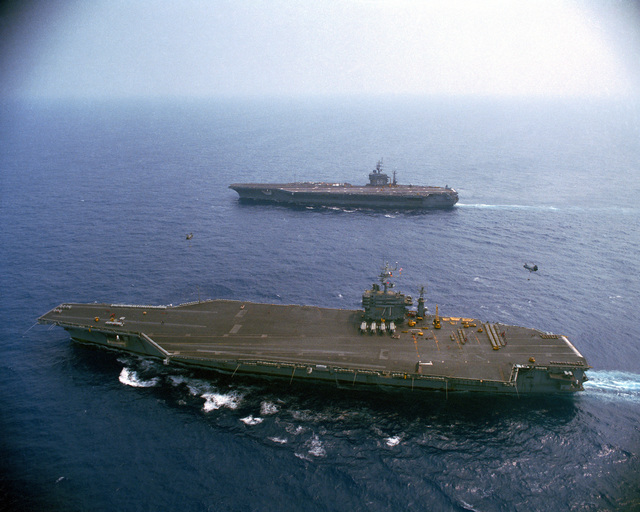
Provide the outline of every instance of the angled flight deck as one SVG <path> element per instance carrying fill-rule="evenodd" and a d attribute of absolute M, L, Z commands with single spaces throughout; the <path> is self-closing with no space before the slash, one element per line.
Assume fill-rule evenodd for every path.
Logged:
<path fill-rule="evenodd" d="M 168 364 L 206 369 L 233 374 L 283 378 L 290 380 L 329 381 L 341 386 L 402 388 L 407 390 L 478 391 L 519 394 L 536 393 L 569 393 L 582 390 L 589 364 L 565 336 L 546 333 L 530 328 L 483 322 L 474 318 L 450 317 L 426 314 L 423 296 L 418 301 L 417 311 L 411 310 L 411 298 L 388 289 L 390 270 L 386 267 L 381 276 L 382 290 L 378 284 L 363 293 L 363 310 L 347 310 L 295 305 L 281 305 L 223 300 L 206 301 L 174 306 L 141 306 L 110 304 L 62 304 L 40 317 L 39 323 L 60 325 L 77 341 L 164 360 Z"/>

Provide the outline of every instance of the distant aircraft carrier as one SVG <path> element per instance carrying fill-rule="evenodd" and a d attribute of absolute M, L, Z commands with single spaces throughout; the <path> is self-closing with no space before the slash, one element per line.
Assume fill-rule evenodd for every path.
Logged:
<path fill-rule="evenodd" d="M 362 295 L 363 310 L 347 310 L 294 305 L 281 305 L 224 300 L 198 302 L 176 306 L 140 306 L 116 304 L 62 304 L 39 318 L 39 323 L 62 326 L 75 341 L 163 360 L 167 364 L 218 371 L 235 376 L 274 377 L 291 381 L 323 381 L 343 387 L 392 388 L 406 390 L 475 391 L 506 394 L 570 393 L 582 390 L 589 367 L 585 359 L 564 335 L 545 333 L 534 329 L 481 321 L 477 319 L 439 315 L 437 305 L 434 315 L 428 315 L 422 290 L 415 309 L 411 297 L 392 290 L 392 270 L 387 264 L 380 275 L 380 284 L 375 284 Z"/>
<path fill-rule="evenodd" d="M 458 201 L 458 193 L 453 189 L 446 187 L 406 185 L 397 184 L 394 170 L 393 182 L 389 183 L 389 176 L 382 171 L 382 161 L 379 161 L 375 169 L 369 175 L 369 184 L 362 186 L 356 186 L 346 183 L 325 183 L 299 182 L 284 184 L 254 183 L 235 183 L 228 187 L 238 192 L 241 201 L 275 203 L 299 206 L 318 206 L 359 208 L 414 209 L 452 208 Z"/>

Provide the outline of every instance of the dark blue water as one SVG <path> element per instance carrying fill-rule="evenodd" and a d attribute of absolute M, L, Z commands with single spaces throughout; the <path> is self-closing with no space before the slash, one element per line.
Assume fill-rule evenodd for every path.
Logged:
<path fill-rule="evenodd" d="M 406 99 L 381 101 L 117 103 L 43 103 L 2 105 L 0 138 L 0 496 L 5 509 L 70 511 L 225 510 L 588 510 L 640 510 L 640 285 L 638 274 L 640 247 L 640 106 L 636 103 L 427 101 Z M 417 297 L 419 286 L 427 284 L 428 305 L 446 314 L 472 316 L 567 334 L 593 366 L 585 393 L 571 399 L 422 394 L 400 396 L 237 380 L 193 373 L 134 358 L 73 345 L 63 329 L 34 326 L 37 317 L 63 301 L 174 304 L 208 297 L 355 308 L 384 261 L 398 262 L 404 269 L 396 286 Z M 241 205 L 227 184 L 240 181 L 324 180 L 363 183 L 380 156 L 402 183 L 449 185 L 459 190 L 460 204 L 451 211 L 416 213 L 357 211 Z M 531 276 L 522 265 L 535 262 L 541 270 Z"/>

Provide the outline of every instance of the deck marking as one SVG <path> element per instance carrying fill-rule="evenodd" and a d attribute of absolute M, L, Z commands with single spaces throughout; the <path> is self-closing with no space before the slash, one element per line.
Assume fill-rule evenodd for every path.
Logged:
<path fill-rule="evenodd" d="M 440 350 L 439 347 L 439 342 L 435 334 L 435 331 L 433 334 L 434 341 L 435 339 L 437 349 L 438 351 Z"/>
<path fill-rule="evenodd" d="M 242 325 L 240 324 L 235 324 L 229 332 L 231 334 L 235 334 L 241 329 Z"/>
<path fill-rule="evenodd" d="M 422 360 L 421 359 L 418 349 L 418 346 L 416 336 L 412 334 L 413 339 L 417 356 L 418 357 L 418 361 Z"/>
<path fill-rule="evenodd" d="M 577 356 L 581 358 L 583 357 L 581 354 L 575 347 L 568 339 L 567 337 L 562 335 L 561 337 L 560 335 L 560 339 L 564 340 L 566 344 L 570 347 Z"/>

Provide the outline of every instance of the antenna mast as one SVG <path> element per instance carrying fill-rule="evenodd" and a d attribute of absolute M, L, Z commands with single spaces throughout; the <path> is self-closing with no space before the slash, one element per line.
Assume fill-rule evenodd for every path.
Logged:
<path fill-rule="evenodd" d="M 390 280 L 393 276 L 394 271 L 398 270 L 398 266 L 397 261 L 394 268 L 391 268 L 388 262 L 385 262 L 382 270 L 379 276 L 381 284 L 384 286 L 384 292 L 386 293 L 388 289 L 393 288 L 394 284 Z"/>

